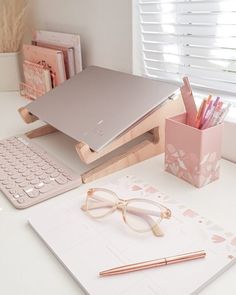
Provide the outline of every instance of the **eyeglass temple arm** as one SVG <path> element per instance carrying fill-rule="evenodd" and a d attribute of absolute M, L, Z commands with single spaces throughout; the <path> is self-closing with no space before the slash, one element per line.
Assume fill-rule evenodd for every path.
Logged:
<path fill-rule="evenodd" d="M 113 203 L 108 201 L 109 202 L 100 201 L 102 202 L 92 204 L 89 209 L 95 209 L 107 207 L 114 207 L 114 204 Z M 85 211 L 87 210 L 86 204 L 83 204 L 81 207 L 82 210 Z"/>
<path fill-rule="evenodd" d="M 141 214 L 143 214 L 147 215 L 160 217 L 162 219 L 166 218 L 166 219 L 170 218 L 169 213 L 170 215 L 169 210 L 167 212 L 167 210 L 159 212 L 155 211 L 156 210 L 151 210 L 145 209 L 134 207 L 129 206 L 129 207 L 126 208 L 127 211 L 131 211 L 133 210 Z"/>

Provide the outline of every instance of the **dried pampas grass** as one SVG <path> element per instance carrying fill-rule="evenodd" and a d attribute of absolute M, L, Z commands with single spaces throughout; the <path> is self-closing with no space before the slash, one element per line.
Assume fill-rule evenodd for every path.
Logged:
<path fill-rule="evenodd" d="M 11 52 L 16 52 L 20 50 L 21 45 L 24 33 L 25 25 L 25 20 L 26 12 L 28 4 L 28 0 L 0 0 L 0 53 Z"/>

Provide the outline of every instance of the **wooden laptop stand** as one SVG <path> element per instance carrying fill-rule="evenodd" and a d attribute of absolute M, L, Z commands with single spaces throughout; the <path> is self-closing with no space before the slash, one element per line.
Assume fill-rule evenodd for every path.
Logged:
<path fill-rule="evenodd" d="M 139 143 L 128 149 L 125 152 L 115 156 L 111 159 L 82 174 L 82 181 L 86 183 L 127 167 L 147 159 L 164 152 L 165 119 L 179 113 L 183 112 L 184 108 L 182 98 L 178 97 L 176 100 L 169 99 L 157 109 L 132 126 L 125 132 L 118 137 L 111 143 L 104 148 L 99 152 L 92 151 L 86 143 L 82 142 L 78 142 L 75 147 L 80 159 L 87 164 L 91 163 L 101 158 L 137 138 L 146 134 L 148 138 L 143 140 Z M 47 124 L 43 126 L 26 133 L 27 138 L 34 138 L 49 134 L 58 131 L 60 131 Z M 29 112 L 25 107 L 19 109 L 19 112 L 23 119 L 27 123 L 31 123 L 39 119 Z"/>

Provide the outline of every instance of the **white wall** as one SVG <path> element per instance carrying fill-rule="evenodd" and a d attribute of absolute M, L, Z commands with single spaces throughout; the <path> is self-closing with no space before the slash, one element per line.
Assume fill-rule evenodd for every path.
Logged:
<path fill-rule="evenodd" d="M 126 72 L 132 72 L 132 0 L 31 0 L 31 7 L 30 11 L 31 23 L 31 29 L 41 29 L 75 33 L 80 34 L 82 46 L 83 63 L 84 67 L 92 64 Z"/>

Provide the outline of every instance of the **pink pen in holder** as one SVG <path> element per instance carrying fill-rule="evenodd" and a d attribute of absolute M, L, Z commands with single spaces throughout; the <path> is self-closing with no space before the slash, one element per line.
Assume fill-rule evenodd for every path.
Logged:
<path fill-rule="evenodd" d="M 202 130 L 190 126 L 186 124 L 186 115 L 185 113 L 166 119 L 165 142 L 165 170 L 188 182 L 197 187 L 201 187 L 219 178 L 220 169 L 221 149 L 222 142 L 223 124 L 221 124 Z"/>

